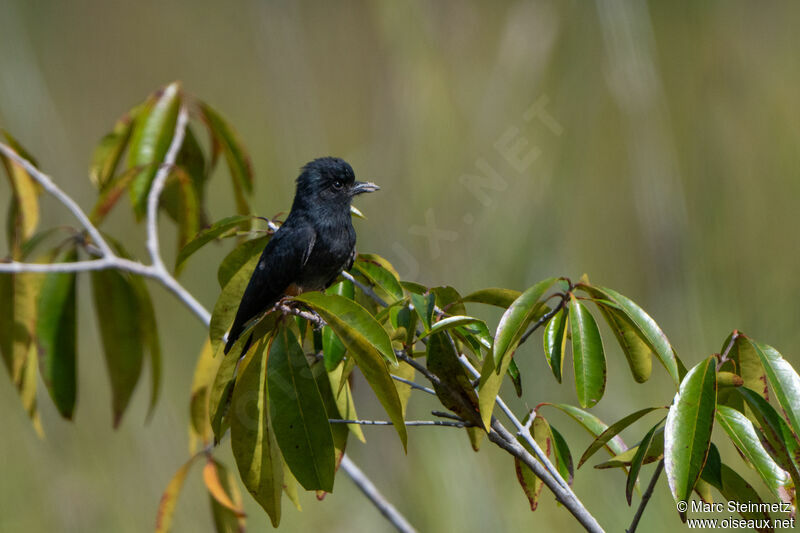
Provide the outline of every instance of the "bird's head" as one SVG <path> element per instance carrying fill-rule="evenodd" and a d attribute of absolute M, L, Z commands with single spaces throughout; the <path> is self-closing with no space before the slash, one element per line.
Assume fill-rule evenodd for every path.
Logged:
<path fill-rule="evenodd" d="M 380 188 L 373 183 L 356 181 L 352 167 L 342 159 L 334 157 L 324 157 L 313 160 L 304 166 L 297 180 L 297 187 L 293 206 L 305 205 L 328 206 L 332 207 L 339 206 L 349 208 L 351 199 L 358 194 L 375 191 Z"/>

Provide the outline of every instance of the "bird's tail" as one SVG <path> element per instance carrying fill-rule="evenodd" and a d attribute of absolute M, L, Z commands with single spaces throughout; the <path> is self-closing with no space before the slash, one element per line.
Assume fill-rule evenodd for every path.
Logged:
<path fill-rule="evenodd" d="M 229 335 L 228 340 L 224 349 L 224 354 L 227 355 L 234 345 L 238 339 L 238 334 L 235 338 L 233 335 Z M 251 346 L 254 334 L 250 333 L 247 340 L 244 344 L 240 353 L 240 357 L 246 354 Z"/>

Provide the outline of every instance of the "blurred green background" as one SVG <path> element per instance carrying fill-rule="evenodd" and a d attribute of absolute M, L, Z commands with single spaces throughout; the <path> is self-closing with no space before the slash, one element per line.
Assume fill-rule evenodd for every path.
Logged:
<path fill-rule="evenodd" d="M 369 220 L 356 222 L 360 250 L 387 256 L 404 277 L 428 284 L 452 284 L 464 293 L 490 285 L 522 289 L 549 275 L 588 276 L 635 299 L 659 322 L 688 366 L 716 351 L 733 327 L 777 347 L 794 364 L 800 363 L 799 259 L 800 65 L 800 3 L 599 1 L 275 2 L 3 1 L 0 5 L 0 122 L 37 156 L 42 167 L 87 210 L 95 199 L 86 171 L 93 146 L 123 112 L 165 83 L 181 79 L 185 90 L 211 103 L 237 128 L 252 157 L 256 175 L 255 211 L 270 216 L 289 208 L 298 167 L 316 156 L 331 154 L 350 160 L 360 178 L 379 182 L 382 192 L 357 200 Z M 48 401 L 41 401 L 46 440 L 37 439 L 9 381 L 0 380 L 0 531 L 146 531 L 152 529 L 161 492 L 187 455 L 188 394 L 194 364 L 205 330 L 175 299 L 153 286 L 165 355 L 164 396 L 151 423 L 144 425 L 147 385 L 141 384 L 119 430 L 111 431 L 110 396 L 85 278 L 79 278 L 81 295 L 78 411 L 73 425 L 61 421 Z M 368 446 L 352 441 L 348 452 L 420 531 L 508 531 L 535 528 L 577 530 L 577 523 L 546 494 L 533 514 L 516 482 L 511 458 L 488 444 L 476 455 L 460 430 L 412 428 L 406 457 L 391 429 L 367 428 Z M 345 476 L 338 476 L 335 492 L 320 503 L 308 494 L 299 513 L 285 500 L 282 527 L 287 531 L 386 531 L 390 527 Z M 619 350 L 609 341 L 609 391 L 593 412 L 610 423 L 638 407 L 669 404 L 673 392 L 660 365 L 647 385 L 635 385 Z M 624 499 L 624 475 L 583 467 L 574 488 L 608 530 L 622 530 L 634 515 Z M 546 367 L 537 335 L 516 355 L 523 373 L 525 403 L 512 399 L 518 412 L 547 399 L 576 403 L 571 380 L 559 387 Z M 190 476 L 177 508 L 174 531 L 211 531 L 210 514 L 198 469 Z M 227 247 L 208 247 L 192 261 L 181 279 L 209 308 L 216 298 L 215 270 Z M 642 531 L 673 530 L 680 526 L 663 476 L 642 523 Z M 143 232 L 122 205 L 106 227 L 141 253 Z M 225 169 L 211 182 L 212 216 L 218 219 L 235 211 Z M 591 439 L 563 415 L 545 412 L 579 457 Z M 361 418 L 382 416 L 367 386 L 356 384 Z M 75 224 L 65 209 L 47 199 L 43 224 Z M 246 494 L 250 530 L 268 528 L 266 517 Z M 425 418 L 434 404 L 414 395 L 409 416 Z M 745 469 L 730 447 L 722 455 L 741 472 Z M 218 455 L 233 468 L 228 445 Z M 628 443 L 640 437 L 644 426 L 634 426 Z M 3 180 L 0 189 L 4 204 L 10 190 Z"/>

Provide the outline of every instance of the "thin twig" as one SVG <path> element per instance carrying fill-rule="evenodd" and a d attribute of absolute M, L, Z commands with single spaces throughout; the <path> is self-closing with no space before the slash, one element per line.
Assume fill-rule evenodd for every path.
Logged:
<path fill-rule="evenodd" d="M 61 203 L 69 209 L 87 231 L 91 237 L 102 251 L 104 256 L 111 256 L 113 253 L 109 245 L 102 237 L 99 231 L 92 223 L 89 218 L 73 199 L 61 190 L 50 177 L 39 170 L 29 161 L 19 155 L 10 147 L 0 142 L 0 151 L 7 157 L 23 167 L 26 172 L 42 185 L 45 190 L 51 194 Z"/>
<path fill-rule="evenodd" d="M 430 372 L 427 368 L 416 361 L 411 357 L 403 350 L 394 350 L 397 358 L 405 362 L 414 368 L 421 373 L 430 381 L 435 385 L 439 385 L 440 381 L 438 377 L 434 374 Z"/>
<path fill-rule="evenodd" d="M 474 426 L 472 423 L 466 422 L 447 421 L 437 420 L 412 420 L 403 422 L 407 426 L 441 426 L 461 428 Z M 358 420 L 336 419 L 329 419 L 329 423 L 336 424 L 351 424 L 375 426 L 392 426 L 395 424 L 391 421 L 381 420 Z"/>
<path fill-rule="evenodd" d="M 425 392 L 432 395 L 436 395 L 434 390 L 424 386 L 417 384 L 417 383 L 402 377 L 393 374 L 389 374 L 391 378 L 397 381 L 408 385 L 412 388 Z"/>
<path fill-rule="evenodd" d="M 654 491 L 658 479 L 664 467 L 664 460 L 662 459 L 658 463 L 655 471 L 638 507 L 630 526 L 626 531 L 628 533 L 635 533 L 642 515 Z"/>
<path fill-rule="evenodd" d="M 176 124 L 172 140 L 166 153 L 163 162 L 159 167 L 150 187 L 147 199 L 147 235 L 146 244 L 152 264 L 157 269 L 166 271 L 160 251 L 157 221 L 159 200 L 167 179 L 173 169 L 183 142 L 188 121 L 188 112 L 185 106 L 181 106 L 177 117 Z"/>
<path fill-rule="evenodd" d="M 536 460 L 498 420 L 493 417 L 492 422 L 492 430 L 488 435 L 490 440 L 518 459 L 531 469 L 553 493 L 558 501 L 564 505 L 586 530 L 595 533 L 602 533 L 603 529 L 596 520 L 581 503 L 571 490 L 560 485 L 540 462 Z"/>
<path fill-rule="evenodd" d="M 284 314 L 291 314 L 303 318 L 313 324 L 318 328 L 320 328 L 326 325 L 325 321 L 320 316 L 315 313 L 291 306 L 281 301 L 277 302 L 273 308 L 280 311 Z"/>
<path fill-rule="evenodd" d="M 446 418 L 462 422 L 464 422 L 464 419 L 454 414 L 446 412 L 435 410 L 434 410 L 430 412 L 434 416 L 443 417 L 441 418 Z"/>
<path fill-rule="evenodd" d="M 530 432 L 525 430 L 525 427 L 513 413 L 501 397 L 498 395 L 495 400 L 496 403 L 515 427 L 517 431 L 517 435 L 524 440 L 529 447 L 533 450 L 536 456 L 545 466 L 547 470 L 558 483 L 560 485 L 577 499 L 566 481 L 561 476 L 555 467 L 530 434 Z M 479 377 L 480 374 L 464 355 L 460 353 L 459 358 L 461 362 L 470 373 L 475 377 Z"/>
<path fill-rule="evenodd" d="M 345 454 L 341 460 L 340 467 L 349 475 L 356 485 L 391 524 L 401 533 L 416 533 L 415 529 L 406 519 L 391 503 L 386 500 L 372 482 L 361 470 L 357 465 L 350 460 L 349 456 Z"/>
<path fill-rule="evenodd" d="M 727 344 L 725 348 L 719 358 L 718 362 L 716 366 L 716 370 L 719 371 L 725 362 L 729 361 L 728 357 L 730 352 L 736 341 L 742 334 L 738 330 L 734 330 L 731 335 L 730 339 Z"/>
<path fill-rule="evenodd" d="M 388 307 L 388 303 L 384 301 L 381 297 L 377 295 L 371 287 L 360 282 L 351 274 L 347 271 L 342 271 L 341 275 L 347 280 L 351 282 L 357 287 L 366 295 L 374 301 L 379 305 L 383 307 Z"/>

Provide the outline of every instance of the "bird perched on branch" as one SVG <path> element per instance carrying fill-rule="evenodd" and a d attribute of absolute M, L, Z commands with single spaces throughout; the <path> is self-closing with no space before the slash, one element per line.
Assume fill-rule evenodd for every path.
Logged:
<path fill-rule="evenodd" d="M 352 198 L 361 193 L 377 191 L 379 187 L 373 183 L 356 181 L 352 167 L 341 158 L 323 157 L 312 161 L 304 166 L 297 180 L 295 196 L 289 215 L 267 244 L 244 292 L 224 350 L 226 355 L 252 321 L 271 308 L 284 296 L 295 295 L 305 291 L 322 290 L 330 286 L 342 271 L 350 268 L 354 262 L 356 235 L 351 220 L 350 207 Z M 242 353 L 246 352 L 252 339 L 252 334 L 243 347 Z"/>

